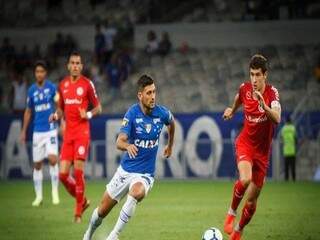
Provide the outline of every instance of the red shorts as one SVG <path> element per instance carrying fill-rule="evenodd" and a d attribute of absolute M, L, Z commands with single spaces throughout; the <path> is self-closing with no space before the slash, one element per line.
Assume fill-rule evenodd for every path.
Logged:
<path fill-rule="evenodd" d="M 78 138 L 64 138 L 63 141 L 61 149 L 60 159 L 63 160 L 72 161 L 77 160 L 81 160 L 85 161 L 87 157 L 90 143 L 90 139 L 86 137 L 82 137 Z"/>
<path fill-rule="evenodd" d="M 252 181 L 257 187 L 261 188 L 264 184 L 267 173 L 267 171 L 269 163 L 269 154 L 262 154 L 253 149 L 249 146 L 241 141 L 237 141 L 235 146 L 236 150 L 236 154 L 237 164 L 241 161 L 248 161 L 251 163 L 252 167 Z"/>

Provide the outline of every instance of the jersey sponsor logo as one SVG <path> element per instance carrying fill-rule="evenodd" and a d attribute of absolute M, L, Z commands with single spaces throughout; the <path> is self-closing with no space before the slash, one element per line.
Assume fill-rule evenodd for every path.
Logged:
<path fill-rule="evenodd" d="M 138 134 L 142 134 L 143 132 L 143 130 L 140 126 L 136 128 L 136 133 Z"/>
<path fill-rule="evenodd" d="M 85 153 L 85 147 L 83 146 L 79 146 L 78 151 L 79 154 L 82 155 Z"/>
<path fill-rule="evenodd" d="M 143 120 L 142 118 L 141 118 L 136 118 L 136 123 L 138 124 L 144 121 Z"/>
<path fill-rule="evenodd" d="M 160 118 L 154 118 L 153 121 L 154 124 L 156 124 L 161 121 Z"/>
<path fill-rule="evenodd" d="M 66 98 L 65 100 L 65 104 L 69 105 L 74 104 L 82 104 L 82 99 L 78 100 L 80 99 L 72 99 Z"/>
<path fill-rule="evenodd" d="M 145 140 L 135 139 L 134 144 L 138 147 L 149 149 L 156 147 L 159 145 L 159 141 L 158 139 L 156 140 Z"/>
<path fill-rule="evenodd" d="M 76 92 L 78 96 L 82 96 L 84 92 L 83 88 L 82 87 L 78 87 L 76 91 Z"/>
<path fill-rule="evenodd" d="M 267 116 L 265 115 L 262 117 L 253 117 L 249 115 L 245 115 L 246 118 L 249 122 L 260 123 L 268 120 Z"/>
<path fill-rule="evenodd" d="M 145 128 L 147 133 L 150 133 L 152 126 L 151 124 L 145 124 L 144 126 Z"/>
<path fill-rule="evenodd" d="M 45 111 L 51 108 L 51 104 L 49 103 L 43 103 L 45 104 L 36 105 L 35 108 L 35 112 L 40 112 Z"/>

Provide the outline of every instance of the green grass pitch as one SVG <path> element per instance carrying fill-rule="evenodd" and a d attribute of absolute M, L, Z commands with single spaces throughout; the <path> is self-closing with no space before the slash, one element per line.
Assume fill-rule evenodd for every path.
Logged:
<path fill-rule="evenodd" d="M 212 226 L 222 229 L 224 217 L 230 202 L 232 186 L 232 182 L 196 181 L 156 181 L 154 186 L 148 197 L 137 207 L 135 216 L 131 220 L 121 236 L 120 240 L 200 240 L 203 231 Z M 64 188 L 60 185 L 61 204 L 57 206 L 52 206 L 50 193 L 51 189 L 50 183 L 46 182 L 44 186 L 44 204 L 38 208 L 30 207 L 34 196 L 32 181 L 0 181 L 0 239 L 9 240 L 52 240 L 56 239 L 73 240 L 81 240 L 93 209 L 99 202 L 105 187 L 105 181 L 92 181 L 88 180 L 86 189 L 87 195 L 91 200 L 91 206 L 85 213 L 81 224 L 72 224 L 74 200 L 68 196 Z M 243 239 L 256 240 L 270 239 L 275 240 L 313 240 L 320 239 L 320 184 L 308 182 L 293 183 L 267 182 L 260 197 L 256 214 L 244 232 Z M 122 201 L 103 222 L 93 237 L 94 240 L 104 240 L 117 219 Z M 224 240 L 228 238 L 224 234 Z"/>

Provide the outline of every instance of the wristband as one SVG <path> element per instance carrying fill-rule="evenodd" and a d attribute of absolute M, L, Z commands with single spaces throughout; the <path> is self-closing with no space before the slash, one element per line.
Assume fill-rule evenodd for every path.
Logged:
<path fill-rule="evenodd" d="M 87 118 L 90 119 L 91 119 L 93 115 L 91 111 L 88 111 L 86 114 Z"/>

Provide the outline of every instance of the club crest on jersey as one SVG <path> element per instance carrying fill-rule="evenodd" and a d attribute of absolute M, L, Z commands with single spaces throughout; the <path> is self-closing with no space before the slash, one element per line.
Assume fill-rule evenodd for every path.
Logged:
<path fill-rule="evenodd" d="M 154 124 L 158 124 L 156 123 L 160 122 L 160 118 L 154 118 L 153 121 Z"/>
<path fill-rule="evenodd" d="M 78 87 L 76 91 L 78 96 L 84 95 L 83 94 L 84 91 L 82 87 Z"/>
<path fill-rule="evenodd" d="M 144 126 L 145 128 L 147 133 L 150 133 L 152 126 L 151 124 L 145 124 Z"/>

